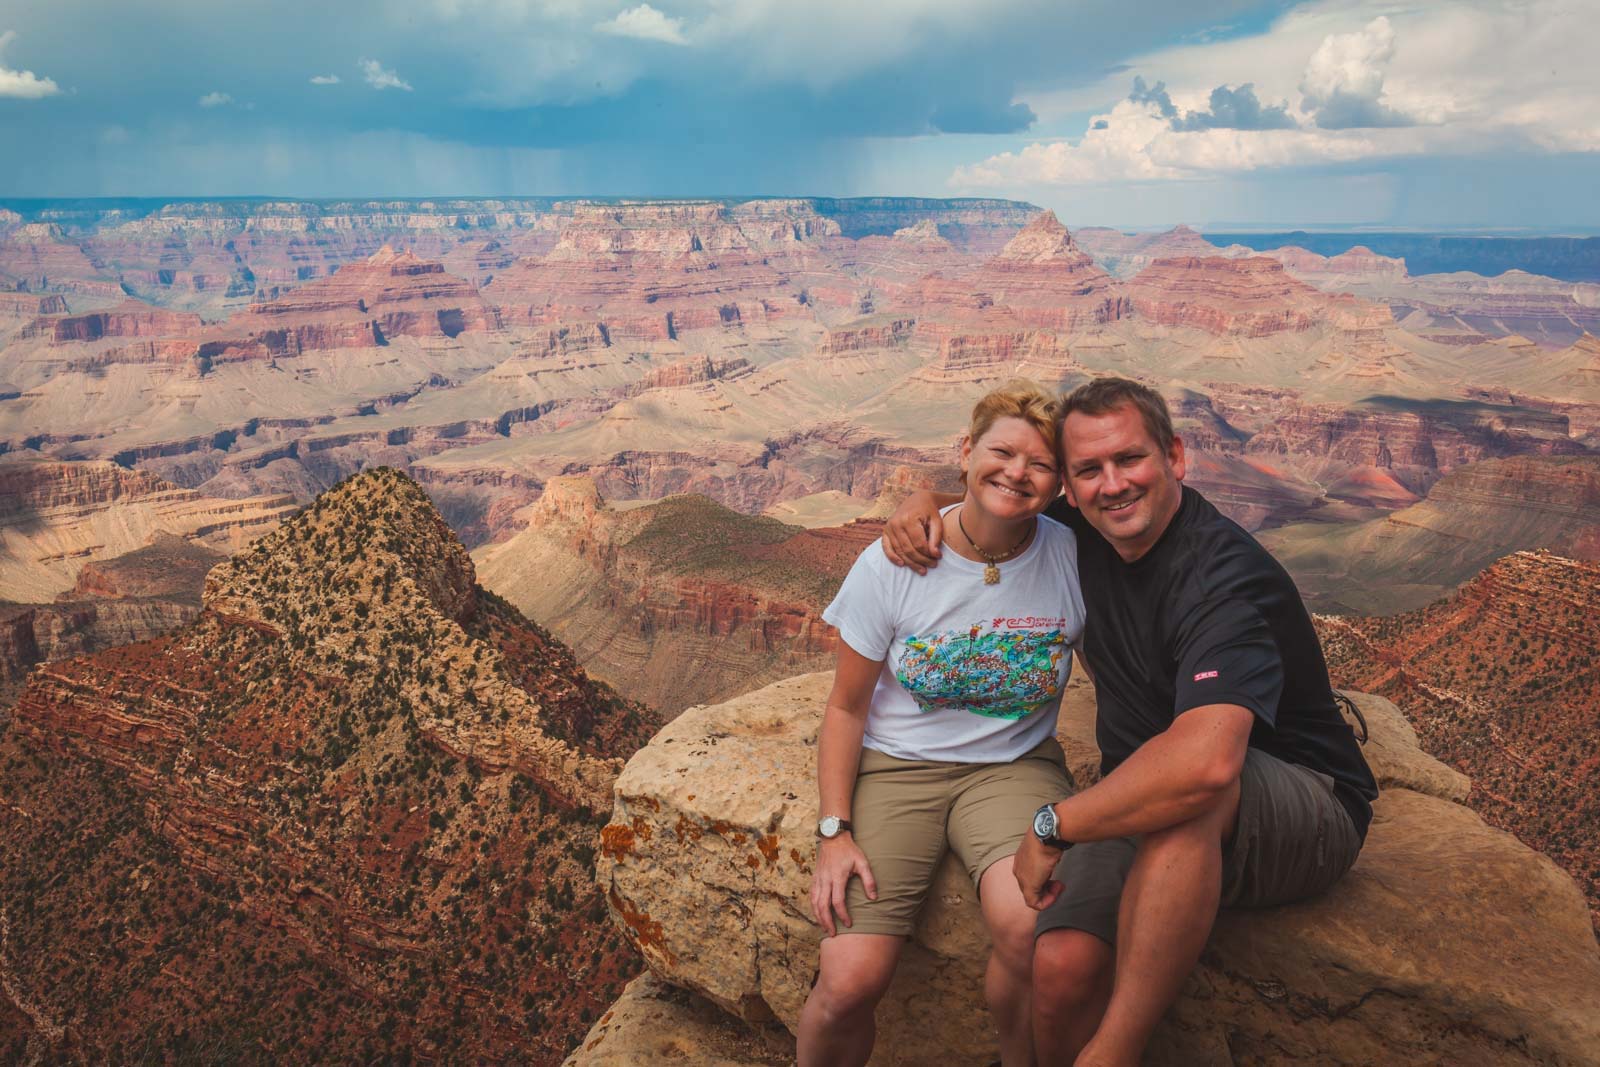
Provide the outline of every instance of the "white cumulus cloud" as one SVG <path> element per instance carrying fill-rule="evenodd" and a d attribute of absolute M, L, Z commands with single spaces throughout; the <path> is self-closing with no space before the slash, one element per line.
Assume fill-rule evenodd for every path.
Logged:
<path fill-rule="evenodd" d="M 312 85 L 335 85 L 340 84 L 341 80 L 337 74 L 332 74 L 322 75 L 313 75 L 309 80 Z"/>
<path fill-rule="evenodd" d="M 50 78 L 38 76 L 29 70 L 13 70 L 0 64 L 0 97 L 7 97 L 27 99 L 36 99 L 54 95 L 60 92 L 59 86 Z M 17 37 L 14 30 L 0 33 L 0 53 Z"/>
<path fill-rule="evenodd" d="M 637 6 L 622 11 L 610 19 L 597 23 L 594 28 L 601 33 L 678 45 L 686 45 L 690 43 L 683 34 L 683 19 L 668 16 L 646 3 L 642 3 Z"/>
<path fill-rule="evenodd" d="M 1259 35 L 1185 44 L 1140 56 L 1093 85 L 1021 96 L 1046 124 L 1089 112 L 1083 136 L 1036 143 L 955 169 L 949 183 L 963 189 L 997 191 L 1038 184 L 1066 186 L 1144 180 L 1193 180 L 1246 171 L 1413 157 L 1519 152 L 1600 152 L 1600 66 L 1592 62 L 1592 42 L 1600 32 L 1600 5 L 1576 5 L 1567 0 L 1415 0 L 1401 8 L 1388 0 L 1311 0 L 1286 13 Z M 1218 82 L 1253 83 L 1261 100 L 1287 100 L 1283 129 L 1172 128 L 1171 116 L 1205 109 Z M 1134 75 L 1165 86 L 1167 113 L 1156 96 L 1127 100 Z"/>
<path fill-rule="evenodd" d="M 199 98 L 198 105 L 203 108 L 214 108 L 233 103 L 233 99 L 230 94 L 218 91 L 212 91 Z"/>
<path fill-rule="evenodd" d="M 414 88 L 395 72 L 384 68 L 378 60 L 362 58 L 359 64 L 366 82 L 371 87 L 378 90 L 397 89 L 411 92 Z"/>
<path fill-rule="evenodd" d="M 1358 32 L 1328 35 L 1310 59 L 1300 85 L 1305 109 L 1314 114 L 1317 125 L 1331 129 L 1366 128 L 1411 125 L 1411 119 L 1390 107 L 1381 100 L 1386 72 L 1395 55 L 1395 32 L 1388 18 L 1380 15 Z"/>
<path fill-rule="evenodd" d="M 1195 132 L 1176 130 L 1156 101 L 1127 99 L 1119 102 L 1108 114 L 1096 117 L 1081 140 L 1036 143 L 1014 153 L 1003 153 L 955 171 L 949 182 L 959 188 L 991 188 L 1021 185 L 1073 185 L 1136 181 L 1163 181 L 1206 178 L 1219 173 L 1242 172 L 1268 167 L 1343 162 L 1379 154 L 1404 155 L 1416 150 L 1394 137 L 1388 145 L 1378 144 L 1366 131 L 1356 134 L 1291 129 L 1251 130 L 1216 128 Z"/>

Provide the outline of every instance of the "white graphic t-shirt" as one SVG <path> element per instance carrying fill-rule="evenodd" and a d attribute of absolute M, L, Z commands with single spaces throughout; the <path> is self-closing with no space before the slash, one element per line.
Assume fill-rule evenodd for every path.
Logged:
<path fill-rule="evenodd" d="M 1038 534 L 1021 556 L 1000 564 L 1001 580 L 996 586 L 983 583 L 984 564 L 968 560 L 946 548 L 938 566 L 923 576 L 888 562 L 878 541 L 861 553 L 823 617 L 856 653 L 885 663 L 873 695 L 863 742 L 866 747 L 903 759 L 954 762 L 1007 762 L 1019 757 L 1054 733 L 1061 695 L 1071 670 L 1071 653 L 1081 640 L 1085 615 L 1077 574 L 1075 534 L 1059 523 L 1040 516 Z"/>

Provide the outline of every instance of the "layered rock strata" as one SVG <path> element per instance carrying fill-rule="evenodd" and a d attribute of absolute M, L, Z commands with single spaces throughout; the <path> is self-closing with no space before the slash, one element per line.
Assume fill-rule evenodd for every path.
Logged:
<path fill-rule="evenodd" d="M 1066 227 L 1049 211 L 1035 217 L 993 257 L 969 272 L 930 275 L 906 298 L 923 313 L 934 316 L 979 321 L 988 320 L 1009 321 L 1028 328 L 1071 331 L 1114 321 L 1127 315 L 1129 304 L 1106 273 L 1076 245 Z"/>
<path fill-rule="evenodd" d="M 1408 276 L 1404 259 L 1380 255 L 1363 245 L 1357 245 L 1335 256 L 1324 256 L 1297 246 L 1290 245 L 1258 253 L 1263 256 L 1278 260 L 1288 273 L 1301 280 L 1325 289 L 1337 289 L 1354 284 L 1402 280 Z"/>
<path fill-rule="evenodd" d="M 1189 327 L 1213 334 L 1261 337 L 1282 332 L 1302 332 L 1324 322 L 1348 319 L 1352 324 L 1367 325 L 1366 318 L 1381 323 L 1389 317 L 1383 309 L 1362 307 L 1350 299 L 1343 305 L 1288 275 L 1281 264 L 1265 257 L 1231 258 L 1214 256 L 1162 259 L 1154 261 L 1127 284 L 1134 312 L 1142 319 L 1163 325 Z"/>
<path fill-rule="evenodd" d="M 1252 255 L 1251 250 L 1240 245 L 1217 247 L 1187 225 L 1180 225 L 1171 230 L 1158 233 L 1126 233 L 1106 227 L 1084 227 L 1077 231 L 1077 242 L 1104 268 L 1118 278 L 1131 278 L 1158 259 L 1183 257 L 1202 258 L 1221 256 L 1232 257 Z"/>
<path fill-rule="evenodd" d="M 1355 867 L 1330 893 L 1296 905 L 1221 916 L 1199 967 L 1156 1033 L 1145 1062 L 1156 1065 L 1290 1064 L 1600 1064 L 1600 1021 L 1590 1007 L 1600 993 L 1600 956 L 1580 893 L 1555 865 L 1458 805 L 1463 779 L 1417 750 L 1415 736 L 1394 707 L 1380 697 L 1358 697 L 1374 737 L 1367 752 L 1383 787 L 1369 839 Z M 618 781 L 612 820 L 604 831 L 597 875 L 614 916 L 657 975 L 758 1028 L 774 1017 L 792 1032 L 815 970 L 819 934 L 809 915 L 808 893 L 814 849 L 814 744 L 829 676 L 817 675 L 784 681 L 718 706 L 688 710 L 634 756 Z M 990 1064 L 997 1054 L 981 991 L 986 942 L 972 888 L 953 860 L 942 865 L 890 991 L 879 1007 L 875 1064 Z M 1063 707 L 1062 738 L 1078 782 L 1091 781 L 1098 757 L 1092 741 L 1092 691 L 1077 684 Z M 596 1028 L 572 1064 L 602 1063 L 620 1028 Z"/>
<path fill-rule="evenodd" d="M 187 624 L 199 613 L 204 576 L 223 554 L 165 532 L 150 545 L 115 557 L 83 564 L 74 587 L 57 595 L 53 603 L 33 604 L 0 603 L 0 704 L 9 703 L 28 672 L 36 665 L 160 636 Z"/>
<path fill-rule="evenodd" d="M 0 464 L 0 586 L 9 600 L 47 602 L 72 589 L 84 566 L 141 549 L 164 535 L 175 536 L 220 553 L 240 548 L 272 528 L 295 508 L 293 500 L 284 496 L 224 499 L 178 488 L 153 475 L 107 463 L 72 463 L 8 458 Z"/>
<path fill-rule="evenodd" d="M 556 247 L 540 260 L 525 259 L 501 271 L 485 291 L 507 324 L 536 325 L 569 319 L 596 319 L 614 336 L 646 340 L 671 340 L 683 331 L 734 325 L 778 317 L 798 305 L 792 294 L 781 294 L 784 277 L 766 261 L 771 244 L 807 241 L 814 227 L 755 212 L 745 214 L 753 234 L 722 204 L 687 202 L 580 207 L 564 230 Z"/>
<path fill-rule="evenodd" d="M 42 337 L 54 344 L 98 341 L 105 338 L 140 338 L 165 337 L 199 329 L 201 322 L 199 315 L 177 313 L 135 301 L 127 301 L 106 310 L 76 315 L 68 314 L 40 316 L 22 330 L 22 339 Z"/>
<path fill-rule="evenodd" d="M 14 285 L 37 291 L 66 291 L 98 297 L 119 298 L 124 295 L 119 285 L 54 223 L 36 222 L 21 225 L 0 236 L 0 273 L 9 277 Z"/>
<path fill-rule="evenodd" d="M 991 333 L 970 333 L 934 328 L 922 332 L 939 338 L 937 353 L 915 376 L 918 380 L 933 382 L 979 382 L 1021 376 L 1052 385 L 1073 374 L 1083 374 L 1084 370 L 1073 358 L 1067 344 L 1053 332 L 1032 330 Z"/>

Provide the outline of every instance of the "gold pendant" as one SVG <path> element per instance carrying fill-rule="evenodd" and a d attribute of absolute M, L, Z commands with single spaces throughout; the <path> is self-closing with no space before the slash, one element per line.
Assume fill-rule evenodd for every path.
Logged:
<path fill-rule="evenodd" d="M 984 578 L 985 584 L 990 585 L 998 584 L 1000 580 L 1000 571 L 997 565 L 993 563 L 988 563 L 984 570 Z"/>

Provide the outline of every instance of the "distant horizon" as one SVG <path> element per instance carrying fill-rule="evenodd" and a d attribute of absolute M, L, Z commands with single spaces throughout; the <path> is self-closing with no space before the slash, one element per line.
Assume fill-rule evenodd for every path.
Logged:
<path fill-rule="evenodd" d="M 1160 233 L 1183 225 L 1209 236 L 1376 235 L 1465 235 L 1505 239 L 1570 237 L 1578 239 L 1600 236 L 1600 224 L 1530 225 L 1484 222 L 1433 225 L 1374 222 L 1326 222 L 1175 219 L 1171 221 L 1134 223 L 1063 217 L 1061 211 L 1022 198 L 991 196 L 933 196 L 918 194 L 870 193 L 851 195 L 807 193 L 714 193 L 671 195 L 582 193 L 516 193 L 466 194 L 441 192 L 415 195 L 351 194 L 328 196 L 300 196 L 265 193 L 211 196 L 200 194 L 67 196 L 0 196 L 0 207 L 25 215 L 46 210 L 93 210 L 101 204 L 108 209 L 143 208 L 152 213 L 167 205 L 212 203 L 248 205 L 268 203 L 359 206 L 374 203 L 522 202 L 671 203 L 738 203 L 768 200 L 831 201 L 850 202 L 885 200 L 973 203 L 996 202 L 1054 211 L 1069 228 L 1104 227 L 1131 233 Z"/>

